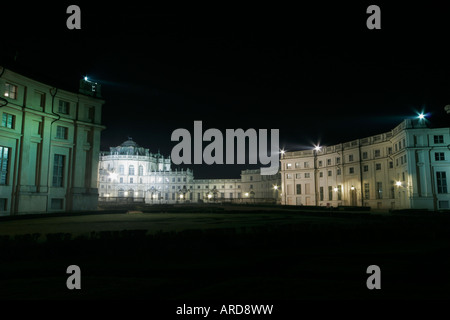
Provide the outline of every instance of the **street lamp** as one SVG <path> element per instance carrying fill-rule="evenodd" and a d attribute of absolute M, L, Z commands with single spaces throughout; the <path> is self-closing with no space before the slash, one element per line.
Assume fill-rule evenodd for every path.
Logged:
<path fill-rule="evenodd" d="M 397 187 L 401 187 L 402 186 L 402 182 L 400 181 L 398 181 L 395 183 Z"/>

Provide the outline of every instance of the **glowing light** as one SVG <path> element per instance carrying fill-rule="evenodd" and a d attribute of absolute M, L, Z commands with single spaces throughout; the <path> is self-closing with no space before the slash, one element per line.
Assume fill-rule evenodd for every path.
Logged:
<path fill-rule="evenodd" d="M 334 191 L 337 192 L 338 190 L 337 186 L 336 188 L 335 186 Z"/>
<path fill-rule="evenodd" d="M 397 187 L 399 187 L 403 184 L 402 183 L 401 181 L 397 181 L 396 184 Z"/>
<path fill-rule="evenodd" d="M 355 187 L 353 186 L 351 186 L 351 190 L 355 190 Z"/>
<path fill-rule="evenodd" d="M 246 194 L 245 192 L 245 196 L 248 197 L 249 195 L 248 191 Z"/>
<path fill-rule="evenodd" d="M 124 193 L 124 196 L 128 196 L 128 192 L 126 190 Z"/>
<path fill-rule="evenodd" d="M 419 119 L 421 120 L 425 118 L 425 115 L 422 113 L 421 112 L 418 116 Z"/>
<path fill-rule="evenodd" d="M 281 149 L 280 152 L 283 156 L 285 154 L 285 150 L 283 149 Z"/>
<path fill-rule="evenodd" d="M 84 78 L 85 81 L 88 81 L 88 77 L 86 75 Z"/>
<path fill-rule="evenodd" d="M 183 195 L 181 193 L 179 197 L 181 198 L 179 199 L 183 199 Z"/>
<path fill-rule="evenodd" d="M 10 93 L 6 92 L 5 91 L 4 96 L 8 97 L 10 95 L 8 94 Z"/>
<path fill-rule="evenodd" d="M 278 188 L 278 186 L 276 184 L 273 188 L 275 189 L 273 190 L 277 190 Z"/>
<path fill-rule="evenodd" d="M 118 174 L 113 172 L 109 173 L 110 178 L 113 180 L 117 180 L 117 178 Z"/>
<path fill-rule="evenodd" d="M 155 193 L 153 196 L 153 199 L 156 199 L 157 197 L 157 195 Z"/>
<path fill-rule="evenodd" d="M 208 194 L 207 198 L 208 197 L 209 200 L 212 196 L 211 194 Z"/>
<path fill-rule="evenodd" d="M 315 152 L 316 151 L 320 151 L 321 149 L 322 148 L 318 145 L 314 147 Z"/>

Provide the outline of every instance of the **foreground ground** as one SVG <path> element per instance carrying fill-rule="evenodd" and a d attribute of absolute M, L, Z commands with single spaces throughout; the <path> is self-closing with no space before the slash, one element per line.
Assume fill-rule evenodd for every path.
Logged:
<path fill-rule="evenodd" d="M 195 213 L 195 208 L 179 208 L 165 212 L 115 213 L 30 218 L 13 220 L 0 220 L 0 299 L 89 299 L 226 300 L 230 299 L 260 301 L 303 299 L 311 300 L 340 299 L 450 299 L 448 272 L 450 265 L 450 218 L 444 215 L 380 215 L 352 212 L 302 212 L 298 210 L 285 211 L 267 208 L 251 208 Z M 82 290 L 68 290 L 66 286 L 68 265 L 79 265 L 82 273 Z M 366 284 L 368 276 L 366 270 L 369 265 L 378 265 L 381 269 L 382 290 L 368 290 Z"/>

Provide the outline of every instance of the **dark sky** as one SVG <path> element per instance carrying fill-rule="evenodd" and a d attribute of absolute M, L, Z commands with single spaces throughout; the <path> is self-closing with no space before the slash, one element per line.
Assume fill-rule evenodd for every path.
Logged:
<path fill-rule="evenodd" d="M 381 2 L 344 5 L 340 3 L 275 7 L 263 6 L 248 8 L 235 7 L 187 8 L 158 8 L 151 2 L 140 3 L 120 2 L 98 5 L 81 2 L 81 30 L 67 30 L 66 25 L 68 2 L 50 6 L 42 3 L 33 5 L 18 4 L 4 10 L 0 23 L 3 39 L 0 45 L 0 63 L 46 79 L 54 85 L 76 90 L 80 78 L 86 75 L 101 84 L 104 99 L 103 122 L 108 128 L 102 132 L 101 150 L 118 145 L 130 136 L 142 146 L 169 156 L 174 143 L 170 141 L 171 133 L 178 128 L 186 128 L 193 134 L 193 120 L 203 120 L 203 128 L 234 129 L 280 129 L 280 146 L 288 150 L 308 149 L 313 144 L 330 145 L 387 131 L 393 128 L 405 118 L 415 116 L 417 111 L 426 111 L 431 127 L 448 126 L 450 118 L 443 109 L 450 101 L 449 7 L 439 3 L 409 4 L 396 7 Z M 189 165 L 196 177 L 239 177 L 240 169 L 255 166 L 207 165 Z M 381 30 L 368 30 L 366 9 L 372 3 L 381 7 Z"/>

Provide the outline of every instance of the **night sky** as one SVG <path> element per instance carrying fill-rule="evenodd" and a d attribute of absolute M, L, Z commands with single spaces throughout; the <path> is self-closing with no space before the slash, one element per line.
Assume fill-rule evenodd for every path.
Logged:
<path fill-rule="evenodd" d="M 411 4 L 396 7 L 380 2 L 345 5 L 339 3 L 276 7 L 262 6 L 247 8 L 235 7 L 169 8 L 156 7 L 153 2 L 94 5 L 81 2 L 81 30 L 67 30 L 66 25 L 68 2 L 50 6 L 42 3 L 33 5 L 19 4 L 2 9 L 0 23 L 3 39 L 0 45 L 0 64 L 34 77 L 45 83 L 76 91 L 80 78 L 86 76 L 102 85 L 102 94 L 105 100 L 102 121 L 107 128 L 102 133 L 101 149 L 108 151 L 110 146 L 117 146 L 130 136 L 141 146 L 168 156 L 176 142 L 170 142 L 171 133 L 178 128 L 186 128 L 193 134 L 193 120 L 203 120 L 203 128 L 234 129 L 280 129 L 280 146 L 289 151 L 310 148 L 313 144 L 330 145 L 389 131 L 404 119 L 423 111 L 429 115 L 428 120 L 431 127 L 448 126 L 450 118 L 444 111 L 444 106 L 450 103 L 449 7 L 440 3 L 423 5 Z M 195 178 L 238 178 L 241 169 L 260 166 L 186 165 L 193 169 Z M 366 9 L 372 3 L 381 7 L 381 30 L 368 30 Z"/>

